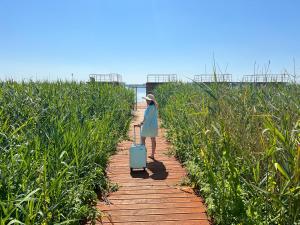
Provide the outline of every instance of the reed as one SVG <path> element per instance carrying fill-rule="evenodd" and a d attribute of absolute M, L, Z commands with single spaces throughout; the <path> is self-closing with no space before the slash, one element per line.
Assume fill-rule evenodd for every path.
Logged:
<path fill-rule="evenodd" d="M 111 186 L 105 175 L 105 169 L 110 155 L 115 151 L 117 143 L 126 136 L 131 117 L 130 112 L 133 103 L 134 93 L 122 87 L 113 87 L 109 85 L 103 85 L 68 82 L 57 82 L 53 83 L 41 82 L 35 83 L 31 82 L 27 83 L 1 82 L 0 88 L 0 225 L 13 224 L 79 224 L 87 218 L 92 220 L 96 218 L 98 214 L 94 206 L 97 198 L 96 193 L 104 194 Z"/>
<path fill-rule="evenodd" d="M 188 170 L 189 176 L 193 184 L 204 197 L 207 204 L 209 213 L 217 224 L 300 224 L 300 183 L 299 179 L 300 153 L 299 147 L 300 137 L 300 85 L 292 84 L 284 85 L 274 84 L 259 86 L 252 85 L 232 86 L 224 84 L 186 84 L 178 83 L 160 86 L 156 89 L 155 94 L 160 105 L 160 112 L 163 122 L 163 126 L 167 128 L 167 136 L 174 146 L 176 155 L 184 164 Z"/>

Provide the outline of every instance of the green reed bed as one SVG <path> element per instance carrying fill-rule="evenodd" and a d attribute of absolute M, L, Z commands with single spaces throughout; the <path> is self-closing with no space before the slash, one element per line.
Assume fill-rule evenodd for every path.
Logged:
<path fill-rule="evenodd" d="M 208 212 L 214 220 L 215 224 L 272 224 L 291 225 L 300 224 L 300 147 L 298 147 L 300 139 L 300 86 L 295 84 L 282 85 L 276 84 L 261 86 L 248 85 L 236 86 L 217 84 L 208 85 L 202 84 L 182 84 L 178 83 L 159 87 L 155 92 L 157 98 L 160 105 L 160 115 L 167 130 L 167 136 L 174 146 L 176 156 L 186 165 L 192 183 L 204 197 L 208 207 Z"/>
<path fill-rule="evenodd" d="M 92 219 L 96 217 L 96 211 L 93 206 L 97 198 L 96 193 L 105 193 L 111 186 L 105 176 L 105 169 L 110 155 L 115 151 L 117 143 L 126 136 L 131 118 L 130 113 L 134 97 L 134 93 L 122 87 L 94 84 L 57 82 L 53 83 L 25 83 L 2 82 L 0 86 L 0 224 L 80 224 L 86 218 Z"/>

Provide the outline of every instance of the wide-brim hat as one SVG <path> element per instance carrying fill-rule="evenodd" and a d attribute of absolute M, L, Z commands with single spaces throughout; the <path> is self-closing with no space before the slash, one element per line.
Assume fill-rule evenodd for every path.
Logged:
<path fill-rule="evenodd" d="M 158 106 L 154 96 L 153 94 L 149 94 L 145 97 L 141 97 L 146 100 L 153 101 L 154 102 L 156 106 Z"/>
<path fill-rule="evenodd" d="M 153 94 L 149 94 L 145 97 L 142 97 L 143 99 L 151 101 L 155 101 L 155 98 Z"/>

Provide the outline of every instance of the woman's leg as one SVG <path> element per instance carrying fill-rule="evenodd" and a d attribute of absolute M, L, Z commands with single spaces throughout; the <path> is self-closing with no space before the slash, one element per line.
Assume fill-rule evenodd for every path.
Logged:
<path fill-rule="evenodd" d="M 143 137 L 142 135 L 141 140 L 142 144 L 145 145 L 145 143 L 146 137 Z"/>
<path fill-rule="evenodd" d="M 152 156 L 154 156 L 156 148 L 156 138 L 155 137 L 151 137 L 152 147 Z"/>

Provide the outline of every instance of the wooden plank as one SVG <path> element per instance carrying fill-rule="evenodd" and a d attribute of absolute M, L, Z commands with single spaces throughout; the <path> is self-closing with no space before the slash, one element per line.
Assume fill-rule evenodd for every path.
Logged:
<path fill-rule="evenodd" d="M 145 184 L 147 185 L 141 185 L 127 186 L 119 184 L 120 185 L 118 190 L 122 191 L 123 190 L 128 190 L 132 191 L 141 190 L 160 190 L 165 189 L 169 190 L 171 187 L 168 185 L 152 185 L 154 184 L 149 185 Z M 175 188 L 174 186 L 173 188 Z"/>
<path fill-rule="evenodd" d="M 116 180 L 112 181 L 115 182 L 119 184 L 119 186 L 125 186 L 130 187 L 130 186 L 149 185 L 153 185 L 153 184 L 158 186 L 159 185 L 163 185 L 178 186 L 181 182 L 181 181 L 177 179 L 173 179 L 169 178 L 171 179 L 159 180 L 140 180 L 136 180 L 128 181 Z"/>
<path fill-rule="evenodd" d="M 180 170 L 180 167 L 175 165 L 147 165 L 147 172 L 148 170 L 152 171 L 152 170 L 156 171 L 160 171 L 175 170 Z M 107 170 L 112 171 L 114 170 L 129 171 L 130 167 L 129 164 L 126 164 L 122 165 L 114 165 L 116 166 L 109 165 L 109 168 L 108 166 Z M 181 170 L 181 171 L 185 171 L 182 167 Z"/>
<path fill-rule="evenodd" d="M 174 163 L 174 160 L 176 160 L 174 157 L 170 158 L 172 157 L 162 156 L 163 155 L 157 156 L 159 155 L 155 154 L 155 160 L 159 162 L 163 162 L 164 164 L 167 163 Z M 124 155 L 120 156 L 117 158 L 110 158 L 112 159 L 108 162 L 111 163 L 120 163 L 127 162 L 128 158 L 129 160 L 129 155 L 128 153 L 127 157 Z M 149 163 L 152 162 L 150 158 L 148 160 Z"/>
<path fill-rule="evenodd" d="M 156 215 L 160 215 L 179 214 L 200 213 L 205 213 L 205 208 L 203 207 L 196 207 L 192 208 L 172 208 L 156 209 L 158 208 L 150 209 L 134 209 L 130 210 L 126 209 L 119 210 L 121 209 L 109 210 L 103 210 L 104 213 L 107 213 L 111 215 Z"/>
<path fill-rule="evenodd" d="M 173 170 L 169 170 L 171 169 L 165 170 L 151 170 L 147 169 L 146 172 L 140 171 L 142 172 L 136 173 L 138 172 L 131 173 L 130 174 L 128 170 L 119 170 L 107 171 L 107 175 L 110 176 L 122 176 L 122 177 L 126 175 L 127 176 L 133 177 L 137 176 L 141 176 L 145 174 L 148 174 L 149 176 L 153 174 L 168 173 L 168 175 L 177 174 L 183 175 L 187 175 L 188 174 L 184 171 L 180 169 L 176 169 L 176 168 Z"/>
<path fill-rule="evenodd" d="M 199 198 L 196 197 L 192 198 L 179 198 L 173 197 L 175 198 L 170 198 L 152 199 L 119 199 L 121 200 L 114 199 L 110 200 L 112 204 L 143 204 L 147 203 L 156 204 L 172 202 L 172 203 L 185 202 L 201 202 Z"/>
<path fill-rule="evenodd" d="M 180 163 L 179 162 L 175 162 L 169 161 L 168 163 L 168 161 L 161 163 L 157 161 L 158 162 L 152 162 L 148 161 L 147 164 L 147 168 L 156 167 L 161 167 L 172 166 L 181 167 Z M 128 160 L 119 162 L 112 162 L 111 161 L 110 166 L 114 166 L 118 167 L 123 166 L 123 167 L 129 165 L 129 158 Z"/>
<path fill-rule="evenodd" d="M 119 209 L 119 210 L 123 209 L 127 210 L 136 209 L 155 209 L 174 208 L 196 208 L 194 207 L 201 208 L 205 208 L 205 206 L 200 202 L 182 202 L 174 204 L 175 203 L 167 203 L 153 204 L 149 203 L 139 204 L 132 204 L 118 205 L 114 204 L 110 205 L 105 204 L 102 202 L 98 202 L 97 207 L 101 210 L 115 210 Z"/>
<path fill-rule="evenodd" d="M 110 216 L 111 220 L 115 223 L 125 222 L 137 222 L 156 221 L 158 222 L 163 221 L 175 221 L 194 220 L 206 220 L 208 219 L 205 213 L 191 213 L 187 214 L 181 213 L 177 213 L 179 214 L 158 215 L 160 214 L 154 215 L 145 215 L 141 216 L 137 215 L 130 216 L 132 215 L 127 216 L 117 215 L 112 215 Z M 108 222 L 110 221 L 106 218 L 104 218 L 103 221 Z"/>
<path fill-rule="evenodd" d="M 128 179 L 132 179 L 135 181 L 141 181 L 141 183 L 150 181 L 151 182 L 167 180 L 173 180 L 171 179 L 177 180 L 179 181 L 183 179 L 184 175 L 180 176 L 181 175 L 170 175 L 170 176 L 167 174 L 161 174 L 159 175 L 153 175 L 149 176 L 145 175 L 145 177 L 139 177 L 123 176 L 125 177 L 119 176 L 111 176 L 107 177 L 111 180 L 113 180 L 116 182 L 121 182 L 128 181 Z"/>
<path fill-rule="evenodd" d="M 122 170 L 118 171 L 120 172 L 112 171 L 110 171 L 106 174 L 109 176 L 123 177 L 126 176 L 131 178 L 138 177 L 142 177 L 154 175 L 161 175 L 159 174 L 166 175 L 164 174 L 171 175 L 177 175 L 186 176 L 187 174 L 185 171 L 181 170 L 157 170 L 155 171 L 147 169 L 146 171 L 135 171 L 131 173 L 127 169 L 126 171 Z"/>
<path fill-rule="evenodd" d="M 138 194 L 132 195 L 121 194 L 123 195 L 111 194 L 109 197 L 110 201 L 111 200 L 132 199 L 154 199 L 171 198 L 187 198 L 196 197 L 192 194 L 184 193 L 164 193 L 160 194 L 154 193 L 148 193 L 146 194 Z"/>
<path fill-rule="evenodd" d="M 129 189 L 125 190 L 119 190 L 116 192 L 110 194 L 110 196 L 115 195 L 129 195 L 152 194 L 161 194 L 178 193 L 176 194 L 185 193 L 191 193 L 190 191 L 188 192 L 178 189 L 174 189 L 166 188 L 164 189 L 139 189 L 133 190 Z"/>
<path fill-rule="evenodd" d="M 134 187 L 136 186 L 141 187 L 148 186 L 146 187 L 151 187 L 155 188 L 161 186 L 166 187 L 170 187 L 167 182 L 162 182 L 164 181 L 158 182 L 156 182 L 150 181 L 146 183 L 141 183 L 140 181 L 136 182 L 132 181 L 127 181 L 129 182 L 119 183 L 120 188 L 121 187 Z"/>
<path fill-rule="evenodd" d="M 189 220 L 185 221 L 180 221 L 180 224 L 177 222 L 179 221 L 159 221 L 159 223 L 156 221 L 152 221 L 134 222 L 113 222 L 115 223 L 108 222 L 100 223 L 102 222 L 95 223 L 98 224 L 106 224 L 104 225 L 112 224 L 121 225 L 210 225 L 209 221 L 203 220 Z"/>
<path fill-rule="evenodd" d="M 169 178 L 165 180 L 157 180 L 151 179 L 141 180 L 143 179 L 137 180 L 133 179 L 129 180 L 125 180 L 125 181 L 114 179 L 113 182 L 120 182 L 120 185 L 123 186 L 128 186 L 145 185 L 166 185 L 171 182 L 179 182 L 180 179 L 174 178 Z"/>

